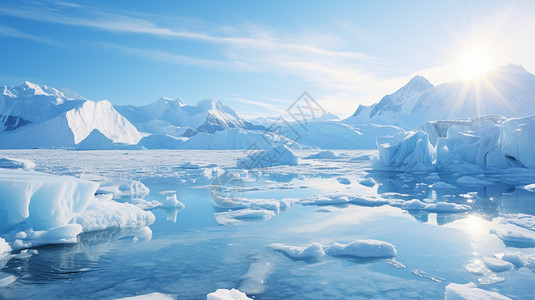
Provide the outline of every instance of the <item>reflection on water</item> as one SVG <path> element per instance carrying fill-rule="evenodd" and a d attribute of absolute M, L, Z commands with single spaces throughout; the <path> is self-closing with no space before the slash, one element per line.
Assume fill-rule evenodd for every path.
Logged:
<path fill-rule="evenodd" d="M 368 161 L 351 162 L 307 160 L 305 164 L 295 167 L 284 166 L 266 170 L 257 180 L 228 162 L 223 184 L 213 184 L 217 178 L 206 179 L 199 169 L 178 168 L 191 158 L 181 158 L 178 152 L 156 152 L 135 153 L 142 159 L 133 161 L 136 166 L 125 167 L 114 163 L 91 166 L 95 173 L 121 177 L 134 176 L 152 190 L 145 200 L 163 200 L 173 192 L 186 207 L 182 209 L 154 209 L 153 240 L 134 244 L 131 239 L 136 230 L 112 230 L 83 234 L 76 245 L 51 245 L 38 248 L 39 253 L 27 258 L 12 258 L 1 272 L 18 277 L 15 282 L 0 289 L 0 298 L 29 299 L 51 298 L 90 299 L 108 299 L 157 292 L 171 294 L 180 299 L 200 299 L 219 288 L 241 288 L 257 299 L 341 299 L 345 298 L 364 299 L 374 298 L 393 299 L 441 299 L 447 283 L 481 282 L 481 276 L 468 271 L 464 266 L 475 267 L 470 264 L 506 251 L 519 251 L 525 254 L 533 253 L 533 248 L 513 248 L 488 232 L 494 218 L 503 214 L 518 213 L 535 214 L 534 194 L 519 188 L 495 175 L 484 178 L 492 185 L 482 186 L 460 186 L 453 175 L 421 173 L 372 172 Z M 292 260 L 268 247 L 273 243 L 304 246 L 314 243 L 329 244 L 335 242 L 348 243 L 358 239 L 375 239 L 393 243 L 398 253 L 396 260 L 359 259 L 343 257 L 330 257 L 320 262 L 308 262 Z M 362 206 L 353 204 L 329 205 L 319 207 L 284 203 L 283 198 L 299 199 L 318 194 L 347 192 L 391 200 L 405 201 L 415 199 L 428 203 L 441 201 L 468 205 L 473 209 L 465 213 L 441 213 L 421 211 L 407 211 L 385 204 Z M 235 226 L 220 226 L 213 217 L 215 213 L 229 211 L 228 207 L 213 202 L 218 197 L 275 200 L 262 206 L 278 209 L 278 213 L 265 222 L 244 222 Z M 490 287 L 512 298 L 530 298 L 535 274 L 520 267 L 500 274 L 506 280 Z M 454 185 L 455 189 L 433 189 L 428 186 L 437 180 Z M 369 188 L 358 183 L 369 176 L 378 184 Z M 73 171 L 49 164 L 48 168 L 59 174 Z M 352 184 L 342 185 L 336 179 L 341 176 L 348 178 Z M 351 156 L 357 157 L 363 153 L 346 151 Z M 240 157 L 235 152 L 216 154 Z M 203 160 L 215 159 L 204 153 Z M 124 170 L 125 174 L 117 174 L 118 170 Z M 158 159 L 152 162 L 150 155 Z"/>

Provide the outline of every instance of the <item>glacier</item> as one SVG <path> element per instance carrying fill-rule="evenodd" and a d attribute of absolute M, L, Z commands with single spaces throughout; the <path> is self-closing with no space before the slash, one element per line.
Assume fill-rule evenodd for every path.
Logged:
<path fill-rule="evenodd" d="M 150 212 L 144 211 L 133 205 L 126 203 L 118 203 L 106 197 L 94 197 L 98 187 L 97 183 L 71 177 L 52 175 L 33 171 L 0 169 L 0 196 L 2 200 L 0 207 L 0 230 L 7 233 L 5 237 L 15 249 L 27 248 L 52 243 L 77 243 L 77 237 L 80 233 L 111 228 L 119 228 L 145 226 L 154 223 L 154 215 Z"/>
<path fill-rule="evenodd" d="M 481 118 L 455 121 L 434 121 L 423 124 L 421 130 L 399 133 L 391 137 L 378 137 L 379 157 L 375 161 L 374 168 L 386 170 L 438 171 L 450 173 L 471 174 L 477 174 L 490 171 L 503 170 L 511 168 L 533 168 L 533 155 L 528 155 L 534 147 L 535 133 L 533 127 L 535 116 L 507 119 L 502 117 L 489 116 Z M 460 177 L 458 183 L 479 185 L 485 183 L 474 178 L 466 177 Z"/>

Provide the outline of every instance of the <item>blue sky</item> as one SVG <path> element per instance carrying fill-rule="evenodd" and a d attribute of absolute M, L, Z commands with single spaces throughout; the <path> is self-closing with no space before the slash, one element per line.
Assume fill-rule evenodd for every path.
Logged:
<path fill-rule="evenodd" d="M 66 87 L 92 100 L 108 99 L 115 104 L 147 104 L 162 96 L 180 97 L 187 103 L 193 104 L 205 98 L 215 98 L 223 101 L 247 117 L 281 114 L 303 91 L 308 91 L 327 110 L 344 117 L 349 115 L 361 104 L 370 104 L 379 100 L 384 94 L 393 92 L 416 74 L 424 75 L 434 84 L 460 79 L 459 62 L 465 53 L 473 48 L 484 48 L 492 59 L 489 68 L 511 63 L 522 64 L 528 71 L 535 72 L 535 22 L 531 20 L 535 13 L 535 5 L 529 2 L 499 1 L 177 1 L 22 1 L 3 0 L 0 6 L 0 83 L 11 85 L 26 80 L 59 88 Z"/>

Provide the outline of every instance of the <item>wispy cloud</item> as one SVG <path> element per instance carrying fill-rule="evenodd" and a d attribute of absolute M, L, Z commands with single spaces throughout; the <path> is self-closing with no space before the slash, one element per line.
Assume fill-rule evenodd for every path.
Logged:
<path fill-rule="evenodd" d="M 360 102 L 371 103 L 384 93 L 385 87 L 395 82 L 401 82 L 400 78 L 387 79 L 391 77 L 385 71 L 388 65 L 380 59 L 359 51 L 340 50 L 331 46 L 337 38 L 323 33 L 308 32 L 289 35 L 278 34 L 252 24 L 232 27 L 227 26 L 221 29 L 206 29 L 210 26 L 172 26 L 159 23 L 163 18 L 153 18 L 149 15 L 123 13 L 119 14 L 97 8 L 79 5 L 66 5 L 62 2 L 46 2 L 32 6 L 20 4 L 1 5 L 0 14 L 36 21 L 82 27 L 87 27 L 114 33 L 138 34 L 170 39 L 181 39 L 209 44 L 220 55 L 220 60 L 207 59 L 156 49 L 141 49 L 128 46 L 100 43 L 103 46 L 132 55 L 155 61 L 177 64 L 199 65 L 205 67 L 228 68 L 250 72 L 257 72 L 277 74 L 284 76 L 293 76 L 298 79 L 311 83 L 324 94 L 316 96 L 320 99 L 332 99 L 324 102 L 329 106 L 337 96 L 345 101 L 336 101 L 335 112 L 346 112 Z"/>
<path fill-rule="evenodd" d="M 22 32 L 14 28 L 1 24 L 0 25 L 0 36 L 17 38 L 26 39 L 43 43 L 56 45 L 59 44 L 55 41 L 37 36 Z"/>

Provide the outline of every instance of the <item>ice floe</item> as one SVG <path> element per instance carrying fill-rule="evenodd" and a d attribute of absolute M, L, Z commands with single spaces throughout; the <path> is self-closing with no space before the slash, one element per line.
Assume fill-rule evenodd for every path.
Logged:
<path fill-rule="evenodd" d="M 475 283 L 461 284 L 451 283 L 446 286 L 445 297 L 446 300 L 465 300 L 470 299 L 503 300 L 510 300 L 510 298 L 496 292 L 487 291 L 482 289 L 479 289 Z"/>
<path fill-rule="evenodd" d="M 391 258 L 396 256 L 397 252 L 395 248 L 392 244 L 383 241 L 375 240 L 357 240 L 348 244 L 334 243 L 327 245 L 323 245 L 319 243 L 313 243 L 306 247 L 294 246 L 290 246 L 278 243 L 270 245 L 275 250 L 281 252 L 292 259 L 310 261 L 319 261 L 326 255 L 337 257 L 375 258 Z"/>
<path fill-rule="evenodd" d="M 253 153 L 245 157 L 238 161 L 238 167 L 247 169 L 258 168 L 263 168 L 281 165 L 297 165 L 299 160 L 295 153 L 290 150 L 284 143 L 269 149 Z"/>
<path fill-rule="evenodd" d="M 493 227 L 490 231 L 490 233 L 493 233 L 505 242 L 512 242 L 528 244 L 535 244 L 535 232 L 528 229 L 511 224 L 498 224 Z"/>
<path fill-rule="evenodd" d="M 112 200 L 110 196 L 103 196 L 95 197 L 95 193 L 98 187 L 96 183 L 72 177 L 52 175 L 33 171 L 0 169 L 0 195 L 4 200 L 0 205 L 0 229 L 7 233 L 5 237 L 15 249 L 25 248 L 52 243 L 76 243 L 78 233 L 112 228 L 139 227 L 150 225 L 154 222 L 154 215 L 128 203 L 119 203 Z"/>
<path fill-rule="evenodd" d="M 211 293 L 207 295 L 207 300 L 251 300 L 251 298 L 247 297 L 247 295 L 239 290 L 235 289 L 217 289 L 216 291 Z"/>
<path fill-rule="evenodd" d="M 13 158 L 9 158 L 3 157 L 4 158 L 0 158 L 0 168 L 11 169 L 22 169 L 31 170 L 35 168 L 35 164 L 33 161 L 26 159 Z"/>

